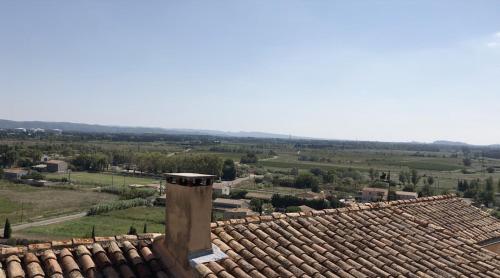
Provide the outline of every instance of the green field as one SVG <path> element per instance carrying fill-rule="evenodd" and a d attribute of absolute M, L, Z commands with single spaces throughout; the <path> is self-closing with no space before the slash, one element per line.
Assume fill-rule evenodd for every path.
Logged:
<path fill-rule="evenodd" d="M 63 140 L 23 138 L 1 140 L 2 144 L 17 152 L 21 162 L 29 160 L 32 148 L 70 162 L 70 168 L 96 170 L 91 167 L 75 164 L 79 155 L 98 155 L 105 158 L 107 164 L 100 169 L 110 169 L 111 164 L 126 168 L 148 169 L 155 172 L 171 169 L 181 171 L 218 171 L 206 166 L 213 166 L 220 162 L 220 174 L 224 160 L 233 159 L 235 170 L 240 177 L 254 173 L 265 177 L 257 184 L 251 179 L 235 185 L 238 189 L 269 194 L 297 195 L 312 189 L 277 186 L 277 184 L 295 186 L 291 170 L 296 167 L 301 175 L 319 167 L 322 171 L 337 170 L 329 174 L 313 171 L 319 184 L 319 190 L 327 191 L 338 197 L 345 196 L 356 196 L 360 189 L 367 186 L 387 186 L 378 176 L 383 172 L 390 173 L 391 180 L 395 185 L 391 189 L 400 190 L 408 186 L 409 181 L 399 182 L 399 173 L 417 170 L 420 180 L 415 186 L 416 191 L 421 190 L 430 175 L 435 179 L 430 195 L 455 191 L 458 180 L 480 179 L 483 183 L 486 178 L 493 177 L 496 186 L 500 178 L 500 159 L 494 159 L 484 153 L 489 149 L 470 146 L 469 151 L 461 146 L 435 146 L 431 144 L 406 144 L 375 142 L 260 139 L 250 138 L 221 138 L 189 136 L 173 137 L 156 135 L 92 135 L 91 139 L 79 134 L 62 135 Z M 59 183 L 43 188 L 0 181 L 0 224 L 7 216 L 12 223 L 31 222 L 46 218 L 84 211 L 94 204 L 118 199 L 120 196 L 98 192 L 95 188 L 112 185 L 148 184 L 161 182 L 159 178 L 114 174 L 105 170 L 101 173 L 76 171 L 62 174 L 45 174 L 47 179 L 60 181 L 70 179 L 71 183 Z M 163 208 L 134 208 L 125 210 L 44 227 L 31 228 L 18 233 L 18 237 L 41 238 L 62 238 L 88 236 L 92 227 L 96 226 L 97 235 L 112 235 L 126 233 L 131 225 L 135 225 L 140 232 L 145 221 L 149 224 L 149 231 L 163 231 Z M 256 164 L 239 164 L 239 160 L 249 152 L 254 152 L 259 160 Z M 189 160 L 189 156 L 200 157 L 208 154 L 210 160 Z M 369 172 L 374 169 L 379 175 L 371 178 Z M 471 159 L 471 165 L 464 165 L 464 158 Z M 494 173 L 487 173 L 487 168 L 493 169 Z M 195 167 L 188 163 L 202 163 Z M 213 156 L 219 157 L 218 162 Z M 142 136 L 145 141 L 139 141 Z"/>
<path fill-rule="evenodd" d="M 84 186 L 105 186 L 114 184 L 115 185 L 145 184 L 158 183 L 159 181 L 158 179 L 150 178 L 151 177 L 125 176 L 116 174 L 106 173 L 100 173 L 78 172 L 73 172 L 70 174 L 71 182 L 74 184 Z M 47 179 L 56 179 L 67 178 L 70 176 L 66 173 L 47 173 L 46 176 Z"/>
<path fill-rule="evenodd" d="M 142 233 L 144 225 L 147 222 L 147 232 L 164 233 L 164 207 L 135 207 L 119 211 L 113 211 L 105 214 L 94 216 L 88 216 L 75 220 L 51 225 L 28 228 L 14 233 L 14 237 L 22 238 L 48 240 L 59 239 L 66 239 L 76 237 L 90 237 L 92 228 L 94 225 L 96 236 L 111 236 L 125 234 L 129 231 L 130 226 L 134 226 L 137 229 L 138 233 Z"/>
<path fill-rule="evenodd" d="M 89 207 L 98 203 L 117 199 L 118 196 L 104 193 L 99 193 L 86 190 L 76 190 L 60 189 L 48 187 L 37 187 L 21 184 L 14 184 L 0 179 L 0 223 L 4 223 L 5 219 L 9 217 L 10 223 L 29 222 L 37 221 L 44 218 L 85 211 Z"/>

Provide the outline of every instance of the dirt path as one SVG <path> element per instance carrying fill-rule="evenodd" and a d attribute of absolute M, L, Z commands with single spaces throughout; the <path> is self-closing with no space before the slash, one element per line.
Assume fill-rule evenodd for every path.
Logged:
<path fill-rule="evenodd" d="M 85 216 L 86 216 L 86 212 L 83 212 L 75 214 L 52 218 L 38 221 L 34 222 L 16 225 L 12 225 L 12 231 L 16 231 L 21 230 L 32 227 L 42 226 L 59 223 L 77 219 L 81 218 Z M 4 235 L 3 234 L 3 229 L 0 229 L 0 234 Z"/>
<path fill-rule="evenodd" d="M 275 156 L 268 158 L 259 159 L 259 161 L 267 161 L 276 159 L 280 156 L 275 155 Z"/>

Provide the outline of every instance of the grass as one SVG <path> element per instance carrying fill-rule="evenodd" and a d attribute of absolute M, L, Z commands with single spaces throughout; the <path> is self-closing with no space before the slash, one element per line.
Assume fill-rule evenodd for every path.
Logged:
<path fill-rule="evenodd" d="M 105 214 L 94 216 L 87 216 L 79 219 L 57 224 L 28 228 L 14 233 L 14 237 L 22 238 L 48 240 L 61 239 L 66 239 L 76 237 L 90 237 L 93 225 L 95 228 L 96 236 L 110 236 L 126 234 L 131 226 L 135 227 L 139 233 L 142 233 L 144 225 L 147 222 L 147 232 L 151 232 L 164 233 L 164 207 L 135 207 L 118 211 L 113 211 Z"/>
<path fill-rule="evenodd" d="M 71 172 L 71 179 L 72 183 L 79 185 L 96 186 L 119 185 L 142 184 L 146 184 L 157 183 L 158 179 L 143 177 L 124 176 L 116 174 L 112 175 L 109 173 L 99 173 L 77 172 Z M 48 173 L 46 175 L 47 179 L 55 179 L 68 178 L 68 174 L 64 173 Z"/>
<path fill-rule="evenodd" d="M 4 222 L 7 217 L 11 223 L 28 222 L 36 221 L 45 218 L 63 215 L 83 211 L 95 204 L 117 199 L 118 197 L 110 194 L 79 190 L 71 190 L 43 187 L 33 187 L 28 185 L 11 183 L 4 180 L 0 180 L 0 223 Z"/>

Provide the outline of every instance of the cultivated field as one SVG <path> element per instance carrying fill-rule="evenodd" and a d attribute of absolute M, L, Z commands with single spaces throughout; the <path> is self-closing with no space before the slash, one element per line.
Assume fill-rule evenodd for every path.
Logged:
<path fill-rule="evenodd" d="M 14 237 L 43 240 L 64 239 L 79 237 L 90 237 L 93 225 L 95 227 L 95 232 L 96 236 L 110 236 L 127 234 L 131 225 L 137 229 L 137 232 L 142 233 L 144 224 L 147 224 L 147 232 L 151 232 L 164 233 L 164 207 L 135 207 L 118 211 L 113 211 L 105 214 L 94 216 L 87 216 L 79 219 L 61 223 L 44 226 L 30 228 L 15 232 Z"/>
<path fill-rule="evenodd" d="M 0 223 L 4 223 L 5 219 L 8 217 L 11 223 L 31 222 L 46 218 L 74 213 L 84 211 L 93 205 L 117 199 L 118 197 L 114 195 L 83 190 L 58 189 L 53 187 L 37 187 L 21 184 L 14 184 L 0 179 Z"/>

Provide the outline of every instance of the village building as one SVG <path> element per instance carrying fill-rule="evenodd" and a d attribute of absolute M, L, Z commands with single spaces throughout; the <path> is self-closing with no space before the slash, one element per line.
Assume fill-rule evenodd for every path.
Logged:
<path fill-rule="evenodd" d="M 259 214 L 255 212 L 248 208 L 235 208 L 231 209 L 227 209 L 223 211 L 223 220 L 238 219 L 247 218 L 245 217 L 254 216 L 258 216 Z"/>
<path fill-rule="evenodd" d="M 396 200 L 409 200 L 418 198 L 418 193 L 416 192 L 398 191 L 395 191 Z"/>
<path fill-rule="evenodd" d="M 50 160 L 46 162 L 47 168 L 46 168 L 48 172 L 52 172 L 52 173 L 56 172 L 63 173 L 61 172 L 66 172 L 68 168 L 68 166 L 67 162 L 60 160 Z"/>
<path fill-rule="evenodd" d="M 3 177 L 8 180 L 13 180 L 11 181 L 19 180 L 24 176 L 28 174 L 28 171 L 23 169 L 17 168 L 12 168 L 10 169 L 4 169 L 3 172 Z"/>
<path fill-rule="evenodd" d="M 321 200 L 325 199 L 325 193 L 323 192 L 318 192 L 306 191 L 308 192 L 303 192 L 296 194 L 296 197 L 308 200 Z"/>
<path fill-rule="evenodd" d="M 0 277 L 121 277 L 200 277 L 205 278 L 228 277 L 426 277 L 500 277 L 500 254 L 494 253 L 492 246 L 500 240 L 500 221 L 452 195 L 447 195 L 378 203 L 354 204 L 348 207 L 305 212 L 254 216 L 211 223 L 212 195 L 213 176 L 184 173 L 167 175 L 167 198 L 165 235 L 147 234 L 79 239 L 33 244 L 24 247 L 0 248 Z"/>
<path fill-rule="evenodd" d="M 214 183 L 213 188 L 213 190 L 217 197 L 218 196 L 226 196 L 230 195 L 231 189 L 231 187 L 225 183 Z"/>
<path fill-rule="evenodd" d="M 316 210 L 310 207 L 305 205 L 303 205 L 299 206 L 299 207 L 302 212 L 311 212 Z"/>
<path fill-rule="evenodd" d="M 47 165 L 45 164 L 37 164 L 39 165 L 35 165 L 30 168 L 38 172 L 46 172 L 47 170 Z"/>
<path fill-rule="evenodd" d="M 42 162 L 46 162 L 50 160 L 50 157 L 48 155 L 44 154 L 41 156 L 40 162 L 41 161 Z"/>
<path fill-rule="evenodd" d="M 361 201 L 364 202 L 374 202 L 387 201 L 388 199 L 388 191 L 387 189 L 377 188 L 366 187 L 362 189 L 361 194 Z"/>
<path fill-rule="evenodd" d="M 223 209 L 242 208 L 249 208 L 250 201 L 246 199 L 233 199 L 219 198 L 215 198 L 217 199 L 213 200 L 213 205 L 214 209 L 225 210 Z"/>

